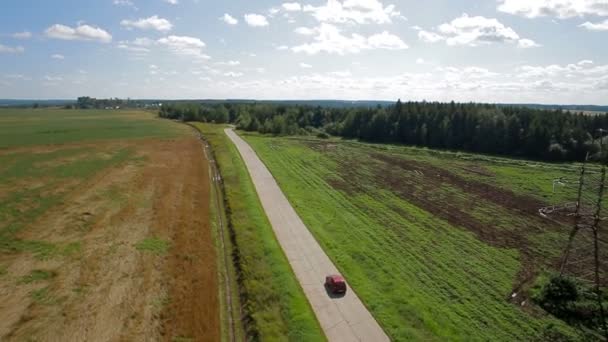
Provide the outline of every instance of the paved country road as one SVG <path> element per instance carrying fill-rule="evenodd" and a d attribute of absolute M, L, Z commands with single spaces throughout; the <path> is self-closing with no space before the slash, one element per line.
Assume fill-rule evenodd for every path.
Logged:
<path fill-rule="evenodd" d="M 237 147 L 248 169 L 264 209 L 280 244 L 288 259 L 292 268 L 308 299 L 325 334 L 329 341 L 370 341 L 377 342 L 390 340 L 351 288 L 349 288 L 346 295 L 340 298 L 331 298 L 325 289 L 324 282 L 326 275 L 340 273 L 319 245 L 290 204 L 269 171 L 250 146 L 230 128 L 224 131 Z"/>

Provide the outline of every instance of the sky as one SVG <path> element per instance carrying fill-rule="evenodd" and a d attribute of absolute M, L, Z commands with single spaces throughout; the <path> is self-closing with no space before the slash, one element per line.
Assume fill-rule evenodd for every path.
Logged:
<path fill-rule="evenodd" d="M 29 99 L 71 99 L 79 96 L 174 99 L 301 99 L 461 101 L 515 103 L 586 104 L 608 105 L 608 0 L 303 0 L 299 2 L 271 0 L 88 0 L 2 0 L 0 27 L 0 98 Z"/>

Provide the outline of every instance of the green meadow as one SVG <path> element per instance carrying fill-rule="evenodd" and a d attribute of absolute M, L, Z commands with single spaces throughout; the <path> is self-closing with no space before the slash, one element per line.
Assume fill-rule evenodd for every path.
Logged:
<path fill-rule="evenodd" d="M 564 336 L 576 337 L 574 330 L 524 299 L 527 291 L 534 285 L 534 276 L 550 269 L 561 255 L 570 226 L 553 223 L 540 217 L 536 211 L 543 205 L 563 201 L 573 193 L 567 191 L 552 193 L 552 180 L 560 176 L 577 176 L 577 166 L 565 164 L 541 164 L 528 161 L 387 145 L 374 145 L 348 141 L 264 136 L 244 133 L 243 137 L 249 142 L 270 170 L 305 223 L 391 338 L 397 341 L 423 340 L 428 341 L 506 341 L 544 339 L 556 330 Z M 522 300 L 510 298 L 516 291 Z"/>

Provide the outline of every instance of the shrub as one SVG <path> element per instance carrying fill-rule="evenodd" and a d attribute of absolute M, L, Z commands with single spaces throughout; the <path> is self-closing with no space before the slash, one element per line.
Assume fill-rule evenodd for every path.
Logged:
<path fill-rule="evenodd" d="M 318 138 L 323 139 L 329 139 L 330 137 L 327 133 L 323 132 L 319 132 L 317 135 Z"/>

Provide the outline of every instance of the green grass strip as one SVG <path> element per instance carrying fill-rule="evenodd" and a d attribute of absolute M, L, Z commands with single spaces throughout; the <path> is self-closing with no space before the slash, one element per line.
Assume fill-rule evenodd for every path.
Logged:
<path fill-rule="evenodd" d="M 242 288 L 242 304 L 252 321 L 246 322 L 248 338 L 263 341 L 321 341 L 325 340 L 322 330 L 275 237 L 274 233 L 259 201 L 258 197 L 247 170 L 236 148 L 223 132 L 224 126 L 196 123 L 213 148 L 224 183 L 229 221 L 239 254 L 240 284 Z"/>

